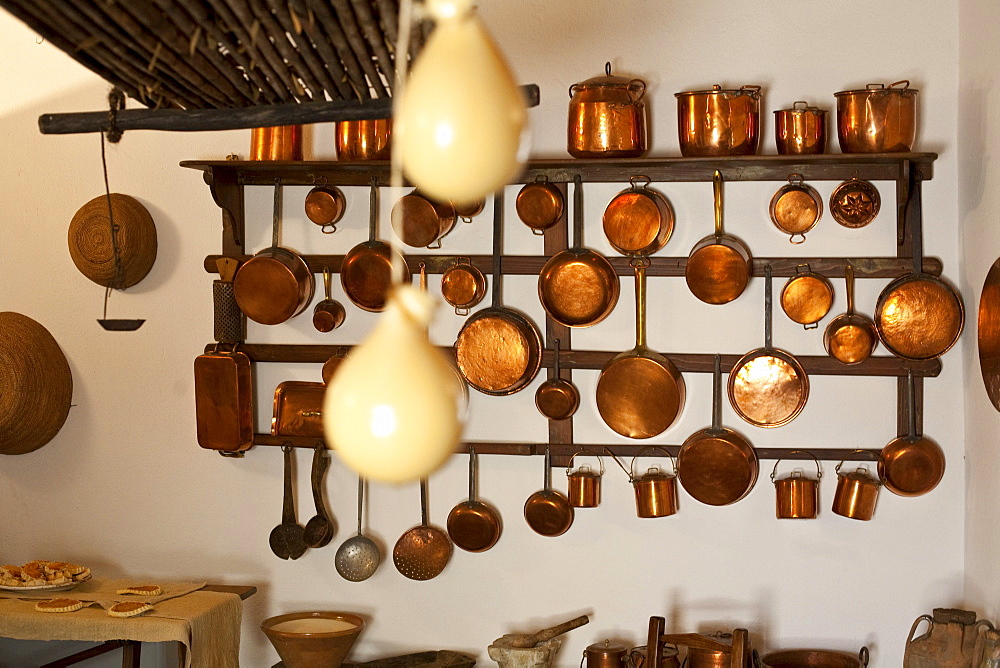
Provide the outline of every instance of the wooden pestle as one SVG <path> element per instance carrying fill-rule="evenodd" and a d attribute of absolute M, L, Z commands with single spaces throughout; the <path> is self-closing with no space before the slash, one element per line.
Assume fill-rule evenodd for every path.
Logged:
<path fill-rule="evenodd" d="M 569 631 L 589 623 L 589 618 L 586 614 L 571 620 L 533 633 L 519 634 L 506 634 L 504 638 L 509 639 L 509 646 L 513 648 L 531 648 L 542 642 L 547 641 Z"/>

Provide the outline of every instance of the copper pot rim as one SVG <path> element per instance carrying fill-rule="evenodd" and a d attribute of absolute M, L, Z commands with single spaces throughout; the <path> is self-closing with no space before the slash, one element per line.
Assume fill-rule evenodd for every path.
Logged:
<path fill-rule="evenodd" d="M 902 80 L 886 85 L 881 83 L 875 84 L 869 83 L 865 89 L 856 89 L 840 91 L 834 93 L 834 97 L 880 94 L 907 95 L 915 95 L 920 91 L 917 89 L 909 88 L 909 80 Z M 899 84 L 903 84 L 903 87 L 895 87 Z"/>
<path fill-rule="evenodd" d="M 539 300 L 546 313 L 558 323 L 571 328 L 584 328 L 598 324 L 609 316 L 617 304 L 620 292 L 620 281 L 616 271 L 607 258 L 597 251 L 584 247 L 574 247 L 559 252 L 548 259 L 539 273 L 538 288 Z M 547 288 L 551 283 L 556 282 L 556 276 L 572 263 L 585 262 L 604 278 L 607 288 L 603 290 L 603 305 L 596 315 L 584 320 L 578 320 L 563 312 L 553 301 L 552 292 Z"/>
<path fill-rule="evenodd" d="M 234 292 L 238 292 L 236 286 L 240 281 L 240 273 L 248 270 L 251 274 L 256 271 L 256 267 L 266 261 L 276 261 L 287 269 L 296 282 L 299 288 L 299 296 L 297 305 L 291 315 L 276 322 L 268 322 L 274 320 L 261 311 L 257 312 L 258 318 L 248 313 L 246 315 L 255 321 L 264 324 L 280 324 L 302 313 L 312 301 L 315 294 L 315 280 L 304 258 L 294 251 L 281 246 L 271 246 L 260 251 L 251 258 L 241 264 L 234 278 Z M 245 314 L 244 305 L 239 305 Z M 248 274 L 244 274 L 245 281 Z M 274 312 L 270 308 L 267 312 Z"/>
<path fill-rule="evenodd" d="M 541 353 L 542 345 L 539 331 L 532 321 L 524 315 L 515 310 L 502 306 L 492 306 L 476 312 L 468 318 L 456 337 L 455 351 L 457 359 L 460 350 L 467 339 L 463 338 L 463 333 L 474 323 L 484 319 L 495 319 L 510 323 L 518 329 L 525 337 L 528 343 L 529 355 L 529 362 L 528 366 L 519 378 L 509 386 L 495 390 L 483 387 L 470 380 L 462 370 L 460 365 L 456 365 L 460 374 L 469 386 L 485 394 L 493 396 L 505 396 L 518 392 L 530 384 L 537 374 L 541 366 Z"/>
<path fill-rule="evenodd" d="M 879 338 L 884 347 L 898 357 L 913 361 L 925 361 L 935 359 L 947 353 L 959 340 L 965 324 L 965 312 L 963 300 L 957 290 L 948 283 L 937 277 L 922 273 L 912 273 L 896 279 L 887 285 L 880 294 L 876 304 L 874 321 Z M 889 341 L 884 330 L 883 319 L 885 305 L 895 291 L 907 284 L 920 281 L 927 282 L 939 286 L 955 300 L 952 306 L 959 323 L 957 330 L 949 343 L 942 349 L 930 349 L 926 354 L 918 356 L 905 354 Z"/>
<path fill-rule="evenodd" d="M 765 346 L 751 351 L 747 353 L 737 361 L 730 373 L 727 385 L 731 405 L 736 413 L 745 421 L 755 426 L 766 428 L 771 428 L 783 426 L 795 419 L 802 411 L 807 403 L 809 392 L 809 379 L 798 359 L 789 352 L 778 348 Z M 752 418 L 741 409 L 735 398 L 734 386 L 736 377 L 741 369 L 753 360 L 769 356 L 781 360 L 793 368 L 799 380 L 799 384 L 802 389 L 800 398 L 796 406 L 789 415 L 780 420 L 774 421 L 760 421 Z"/>
<path fill-rule="evenodd" d="M 678 452 L 677 461 L 678 478 L 687 493 L 695 499 L 707 505 L 718 506 L 732 505 L 746 497 L 756 484 L 759 474 L 759 460 L 752 444 L 743 436 L 734 430 L 725 426 L 704 428 L 693 433 L 685 441 Z M 735 452 L 738 456 L 737 461 L 741 469 L 748 473 L 749 481 L 744 490 L 736 497 L 724 503 L 715 503 L 707 497 L 706 491 L 693 482 L 685 482 L 683 459 L 699 446 L 712 448 L 718 450 L 724 448 Z"/>
<path fill-rule="evenodd" d="M 807 115 L 825 116 L 828 112 L 828 110 L 813 106 L 808 105 L 806 101 L 796 101 L 791 108 L 774 110 L 772 113 L 777 114 L 796 116 Z M 801 104 L 802 106 L 797 106 Z"/>
<path fill-rule="evenodd" d="M 376 239 L 370 239 L 351 248 L 344 257 L 340 274 L 342 286 L 346 295 L 353 304 L 368 312 L 380 312 L 384 310 L 386 299 L 379 305 L 361 300 L 358 294 L 360 278 L 350 268 L 362 259 L 368 256 L 374 257 L 386 265 L 390 276 L 392 272 L 392 259 L 394 254 L 403 267 L 403 274 L 402 281 L 407 284 L 411 279 L 411 274 L 404 258 L 388 244 Z"/>
<path fill-rule="evenodd" d="M 649 177 L 643 177 L 647 183 L 637 187 L 634 178 L 630 180 L 632 186 L 614 196 L 605 209 L 603 228 L 608 241 L 615 250 L 624 255 L 631 256 L 649 256 L 661 250 L 669 241 L 674 231 L 676 218 L 673 208 L 666 196 L 654 189 L 648 187 L 650 182 Z M 644 197 L 652 201 L 658 212 L 657 219 L 644 221 L 643 225 L 648 226 L 656 231 L 652 241 L 645 246 L 638 249 L 626 248 L 619 237 L 608 230 L 607 223 L 607 213 L 617 200 L 627 196 L 637 196 Z"/>
<path fill-rule="evenodd" d="M 728 97 L 745 96 L 753 97 L 759 100 L 761 93 L 761 86 L 757 85 L 746 85 L 739 88 L 722 88 L 721 85 L 715 84 L 712 89 L 679 92 L 674 94 L 679 100 L 683 97 L 698 96 L 706 95 L 711 96 L 724 96 Z"/>

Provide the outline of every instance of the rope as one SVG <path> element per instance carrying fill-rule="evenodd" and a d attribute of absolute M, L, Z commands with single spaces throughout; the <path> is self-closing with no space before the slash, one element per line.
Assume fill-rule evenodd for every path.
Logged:
<path fill-rule="evenodd" d="M 108 118 L 109 128 L 107 134 L 107 139 L 112 143 L 118 143 L 123 136 L 123 130 L 119 129 L 117 125 L 117 112 L 125 109 L 125 95 L 123 91 L 117 87 L 113 87 L 109 93 L 108 97 L 109 103 L 109 111 Z"/>

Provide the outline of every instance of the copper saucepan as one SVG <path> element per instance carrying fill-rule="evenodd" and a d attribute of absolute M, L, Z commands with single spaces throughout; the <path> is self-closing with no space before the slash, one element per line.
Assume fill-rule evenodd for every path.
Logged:
<path fill-rule="evenodd" d="M 772 347 L 772 317 L 771 268 L 769 264 L 765 270 L 766 275 L 765 294 L 765 346 L 745 354 L 734 366 L 729 376 L 728 391 L 731 403 L 737 414 L 747 422 L 759 427 L 776 427 L 786 424 L 799 415 L 807 402 L 809 391 L 808 377 L 798 360 L 791 353 Z"/>
<path fill-rule="evenodd" d="M 461 374 L 470 386 L 483 393 L 496 396 L 511 394 L 524 388 L 533 380 L 541 365 L 541 338 L 537 328 L 525 315 L 501 305 L 502 274 L 501 269 L 503 210 L 503 194 L 498 192 L 494 200 L 494 222 L 492 306 L 470 316 L 460 331 L 455 344 L 457 365 Z"/>
<path fill-rule="evenodd" d="M 524 506 L 524 517 L 529 526 L 538 534 L 549 537 L 555 537 L 563 534 L 571 527 L 574 519 L 574 510 L 567 497 L 560 492 L 551 488 L 551 463 L 549 447 L 546 445 L 545 458 L 544 488 L 528 497 Z"/>
<path fill-rule="evenodd" d="M 326 234 L 331 234 L 336 231 L 336 224 L 342 218 L 346 208 L 346 201 L 343 192 L 335 186 L 320 184 L 311 189 L 305 198 L 304 209 L 307 217 L 315 224 L 321 226 L 321 231 Z"/>
<path fill-rule="evenodd" d="M 630 180 L 631 187 L 615 196 L 606 208 L 603 218 L 603 228 L 609 243 L 620 253 L 627 256 L 642 255 L 646 256 L 654 254 L 663 248 L 669 240 L 674 228 L 675 220 L 674 212 L 668 200 L 661 193 L 649 188 L 650 180 L 648 176 L 632 176 Z M 642 182 L 641 186 L 636 182 Z"/>
<path fill-rule="evenodd" d="M 581 177 L 577 176 L 574 181 L 574 247 L 562 251 L 551 257 L 541 269 L 538 282 L 539 299 L 546 312 L 557 322 L 568 327 L 589 327 L 602 321 L 611 313 L 617 303 L 620 287 L 618 275 L 608 259 L 599 253 L 583 246 L 583 189 Z"/>
<path fill-rule="evenodd" d="M 457 214 L 454 206 L 449 202 L 442 202 L 431 199 L 416 191 L 402 197 L 393 207 L 391 214 L 391 224 L 397 236 L 406 244 L 413 247 L 440 248 L 442 239 L 454 228 L 457 222 Z"/>
<path fill-rule="evenodd" d="M 580 401 L 579 391 L 571 380 L 561 377 L 560 371 L 560 341 L 557 337 L 554 341 L 554 368 L 552 376 L 545 381 L 537 388 L 535 396 L 535 404 L 540 413 L 547 418 L 553 420 L 562 420 L 570 418 L 578 409 Z"/>
<path fill-rule="evenodd" d="M 867 522 L 872 519 L 876 506 L 881 483 L 879 479 L 872 477 L 864 466 L 860 466 L 852 472 L 841 473 L 843 459 L 835 468 L 838 478 L 832 506 L 833 513 L 849 518 Z M 868 450 L 855 450 L 854 452 L 875 456 Z"/>
<path fill-rule="evenodd" d="M 964 305 L 958 292 L 942 280 L 922 272 L 922 242 L 920 234 L 914 234 L 912 239 L 913 265 L 912 274 L 895 279 L 881 293 L 876 305 L 875 322 L 881 341 L 890 352 L 901 358 L 918 361 L 933 359 L 944 354 L 957 342 L 964 325 Z M 921 215 L 921 180 L 919 174 L 908 205 L 913 207 L 911 215 Z"/>
<path fill-rule="evenodd" d="M 731 429 L 721 426 L 721 393 L 722 381 L 720 356 L 715 354 L 713 380 L 712 425 L 689 436 L 681 447 L 678 456 L 678 473 L 681 484 L 692 497 L 705 504 L 716 506 L 729 505 L 742 499 L 750 492 L 757 480 L 759 467 L 757 455 L 752 445 L 743 436 Z"/>
<path fill-rule="evenodd" d="M 850 365 L 861 363 L 871 356 L 878 344 L 878 336 L 874 322 L 865 316 L 855 312 L 854 297 L 854 287 L 855 277 L 853 265 L 848 264 L 845 269 L 847 297 L 847 312 L 838 316 L 831 321 L 824 332 L 824 346 L 830 356 L 845 364 Z"/>
<path fill-rule="evenodd" d="M 467 501 L 458 504 L 450 512 L 447 521 L 448 533 L 455 545 L 464 550 L 476 553 L 486 551 L 495 545 L 501 536 L 502 525 L 499 513 L 490 505 L 478 499 L 478 479 L 477 472 L 478 456 L 474 449 L 470 446 L 469 479 L 469 497 Z"/>
<path fill-rule="evenodd" d="M 562 192 L 557 186 L 549 182 L 545 176 L 538 176 L 535 182 L 524 185 L 519 192 L 516 199 L 516 210 L 521 221 L 531 229 L 533 234 L 543 235 L 545 230 L 556 224 L 562 216 L 565 204 Z"/>
<path fill-rule="evenodd" d="M 272 246 L 259 252 L 240 266 L 234 280 L 234 296 L 241 310 L 251 319 L 262 324 L 273 325 L 282 323 L 302 312 L 312 300 L 315 289 L 314 277 L 304 259 L 296 253 L 279 245 L 279 239 L 282 193 L 280 180 L 276 180 L 274 192 Z"/>
<path fill-rule="evenodd" d="M 769 207 L 769 215 L 774 225 L 780 230 L 790 236 L 789 243 L 798 244 L 805 242 L 805 233 L 812 229 L 822 217 L 823 201 L 818 192 L 811 186 L 805 183 L 801 174 L 790 174 L 787 184 L 778 189 L 772 198 Z"/>
<path fill-rule="evenodd" d="M 788 279 L 781 292 L 780 299 L 782 309 L 791 320 L 802 325 L 806 330 L 818 327 L 818 322 L 828 314 L 833 303 L 834 291 L 829 279 L 819 273 L 812 271 L 808 263 L 796 266 L 796 274 Z"/>
<path fill-rule="evenodd" d="M 646 348 L 646 268 L 650 260 L 644 258 L 634 258 L 632 264 L 635 270 L 636 290 L 636 347 L 617 355 L 602 368 L 597 387 L 597 401 L 599 413 L 606 424 L 619 434 L 632 438 L 650 438 L 664 432 L 676 421 L 684 407 L 686 393 L 684 380 L 676 366 L 665 356 Z"/>
<path fill-rule="evenodd" d="M 605 471 L 603 460 L 599 455 L 592 455 L 598 460 L 599 468 L 596 472 L 589 465 L 583 464 L 573 471 L 573 462 L 577 456 L 589 454 L 584 449 L 572 455 L 566 470 L 568 486 L 567 495 L 571 506 L 575 508 L 590 508 L 599 506 L 601 498 L 601 481 Z"/>
<path fill-rule="evenodd" d="M 902 496 L 917 496 L 922 495 L 934 489 L 942 478 L 945 470 L 945 456 L 939 445 L 932 440 L 918 433 L 916 423 L 914 378 L 911 370 L 908 374 L 908 434 L 894 439 L 882 449 L 878 463 L 878 474 L 885 487 L 895 494 Z"/>
<path fill-rule="evenodd" d="M 685 269 L 685 279 L 690 290 L 701 301 L 711 304 L 723 304 L 734 300 L 740 296 L 748 285 L 752 269 L 750 251 L 742 241 L 723 232 L 723 176 L 717 169 L 713 177 L 715 233 L 699 241 L 691 251 Z"/>
<path fill-rule="evenodd" d="M 480 269 L 471 263 L 469 259 L 460 257 L 443 273 L 441 283 L 441 291 L 444 298 L 455 310 L 456 315 L 465 316 L 469 315 L 469 309 L 480 303 L 485 296 L 487 285 L 486 277 Z"/>
<path fill-rule="evenodd" d="M 370 203 L 369 240 L 354 247 L 344 257 L 340 275 L 343 288 L 350 301 L 365 311 L 378 312 L 383 311 L 392 283 L 392 268 L 394 252 L 389 245 L 377 239 L 378 193 L 377 187 L 373 181 L 371 186 Z M 403 270 L 402 282 L 409 282 L 412 277 L 404 259 L 395 254 Z"/>

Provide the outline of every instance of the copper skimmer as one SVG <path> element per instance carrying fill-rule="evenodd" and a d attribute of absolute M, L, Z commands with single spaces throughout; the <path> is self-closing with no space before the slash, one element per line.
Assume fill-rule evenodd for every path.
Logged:
<path fill-rule="evenodd" d="M 421 524 L 406 531 L 397 541 L 393 550 L 393 562 L 398 571 L 406 577 L 415 580 L 427 580 L 432 579 L 441 573 L 449 562 L 453 552 L 453 546 L 448 534 L 438 528 L 428 524 L 427 515 L 427 480 L 422 478 L 420 483 L 421 503 Z"/>
<path fill-rule="evenodd" d="M 939 445 L 932 440 L 919 434 L 916 428 L 915 399 L 914 381 L 912 371 L 908 372 L 908 434 L 896 438 L 882 448 L 878 464 L 878 474 L 886 488 L 897 495 L 906 496 L 918 496 L 933 490 L 942 479 L 945 469 L 945 456 Z"/>

